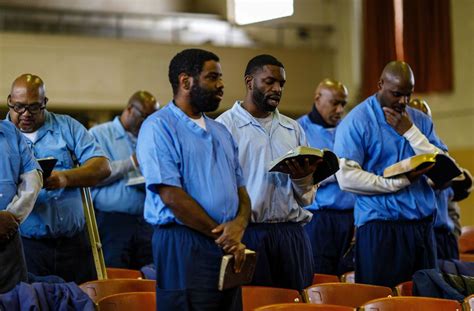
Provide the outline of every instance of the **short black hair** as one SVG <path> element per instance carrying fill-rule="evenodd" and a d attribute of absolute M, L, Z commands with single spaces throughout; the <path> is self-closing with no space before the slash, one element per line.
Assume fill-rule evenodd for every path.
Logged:
<path fill-rule="evenodd" d="M 181 73 L 185 73 L 193 77 L 197 77 L 201 73 L 203 66 L 206 61 L 213 60 L 217 62 L 219 61 L 219 57 L 212 52 L 200 49 L 185 49 L 174 56 L 169 65 L 169 69 L 168 76 L 173 90 L 173 94 L 176 95 L 178 90 L 179 84 L 179 80 L 178 78 Z"/>
<path fill-rule="evenodd" d="M 266 65 L 274 65 L 279 67 L 284 68 L 283 64 L 273 56 L 266 54 L 262 54 L 256 56 L 249 61 L 246 68 L 244 76 L 251 75 L 255 73 L 256 71 L 261 69 Z"/>

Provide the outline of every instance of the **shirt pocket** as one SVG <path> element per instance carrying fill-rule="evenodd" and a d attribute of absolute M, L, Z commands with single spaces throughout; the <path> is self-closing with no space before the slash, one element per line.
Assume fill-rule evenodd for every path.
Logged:
<path fill-rule="evenodd" d="M 7 182 L 15 183 L 18 181 L 21 161 L 19 156 L 15 156 L 11 154 L 8 151 L 4 153 L 6 154 L 2 154 L 0 160 L 0 181 Z"/>

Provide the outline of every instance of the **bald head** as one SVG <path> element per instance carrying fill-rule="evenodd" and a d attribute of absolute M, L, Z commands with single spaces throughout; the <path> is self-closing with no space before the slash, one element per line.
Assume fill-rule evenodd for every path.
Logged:
<path fill-rule="evenodd" d="M 400 113 L 404 111 L 409 102 L 412 93 L 414 89 L 414 76 L 410 67 L 407 63 L 400 61 L 393 61 L 388 63 L 383 70 L 378 83 L 378 89 L 377 98 L 382 106 L 383 107 L 388 107 Z"/>
<path fill-rule="evenodd" d="M 11 88 L 10 95 L 23 92 L 36 92 L 40 95 L 44 97 L 45 95 L 45 86 L 43 80 L 39 76 L 27 73 L 29 74 L 23 74 L 16 78 L 12 84 Z"/>
<path fill-rule="evenodd" d="M 380 80 L 391 81 L 396 81 L 399 83 L 410 83 L 413 87 L 415 82 L 413 72 L 409 65 L 402 61 L 392 61 L 387 64 L 384 68 L 381 75 Z"/>
<path fill-rule="evenodd" d="M 39 76 L 27 73 L 29 74 L 23 74 L 16 78 L 12 84 L 11 90 L 8 99 L 9 112 L 11 121 L 22 131 L 28 133 L 34 132 L 43 125 L 45 120 L 44 109 L 46 106 L 48 100 L 45 94 L 45 84 Z"/>
<path fill-rule="evenodd" d="M 331 126 L 336 126 L 341 119 L 344 112 L 344 108 L 347 102 L 348 92 L 346 86 L 340 82 L 332 79 L 325 79 L 319 83 L 316 89 L 314 99 L 314 103 L 315 107 L 318 111 L 321 116 L 326 123 Z"/>
<path fill-rule="evenodd" d="M 157 102 L 155 97 L 147 91 L 141 90 L 136 92 L 129 98 L 127 106 L 123 112 L 120 118 L 122 124 L 126 130 L 137 136 L 140 128 L 144 120 L 151 114 L 156 111 Z"/>

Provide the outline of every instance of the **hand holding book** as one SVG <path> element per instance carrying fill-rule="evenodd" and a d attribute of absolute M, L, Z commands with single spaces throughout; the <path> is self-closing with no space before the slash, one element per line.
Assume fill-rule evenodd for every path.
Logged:
<path fill-rule="evenodd" d="M 395 177 L 404 174 L 409 178 L 413 178 L 413 180 L 420 175 L 424 174 L 432 180 L 435 185 L 439 188 L 445 185 L 453 179 L 462 174 L 461 170 L 454 160 L 449 155 L 438 153 L 432 153 L 428 154 L 424 154 L 416 155 L 398 162 L 384 169 L 383 176 L 386 178 Z"/>
<path fill-rule="evenodd" d="M 292 174 L 292 170 L 297 170 L 294 161 L 297 161 L 300 167 L 307 165 L 313 168 L 308 168 L 308 170 L 312 169 L 313 175 L 313 183 L 316 184 L 327 178 L 335 173 L 339 170 L 339 159 L 334 153 L 326 149 L 322 150 L 305 146 L 298 146 L 280 157 L 272 161 L 268 170 L 271 172 L 278 172 L 288 174 Z M 299 178 L 309 175 L 311 171 L 306 171 L 302 170 L 298 175 L 293 174 L 291 177 L 295 179 L 298 178 L 293 176 L 300 176 Z"/>

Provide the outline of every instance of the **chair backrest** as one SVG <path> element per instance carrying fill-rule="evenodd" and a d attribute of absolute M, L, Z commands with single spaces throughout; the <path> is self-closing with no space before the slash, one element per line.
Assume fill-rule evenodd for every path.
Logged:
<path fill-rule="evenodd" d="M 460 303 L 454 300 L 423 297 L 392 297 L 388 298 L 376 299 L 363 304 L 359 310 L 366 311 L 408 311 L 412 310 L 421 311 L 462 311 L 462 307 Z"/>
<path fill-rule="evenodd" d="M 107 269 L 106 267 L 107 274 L 107 278 L 110 279 L 122 279 L 126 278 L 135 279 L 142 279 L 142 273 L 138 270 L 127 269 L 117 268 L 112 268 L 108 267 Z"/>
<path fill-rule="evenodd" d="M 95 303 L 102 298 L 110 295 L 129 292 L 156 292 L 156 281 L 152 280 L 124 279 L 112 279 L 110 280 L 99 280 L 87 282 L 79 286 Z"/>
<path fill-rule="evenodd" d="M 462 226 L 462 231 L 458 241 L 459 245 L 459 251 L 460 253 L 464 253 L 473 252 L 474 250 L 474 226 L 464 226 L 463 228 Z"/>
<path fill-rule="evenodd" d="M 258 286 L 242 286 L 242 295 L 243 311 L 251 311 L 258 307 L 272 304 L 281 303 L 297 303 L 302 301 L 300 294 L 297 290 L 289 289 L 278 288 Z"/>
<path fill-rule="evenodd" d="M 306 302 L 318 304 L 327 304 L 340 305 L 352 307 L 357 307 L 370 300 L 390 296 L 392 292 L 391 288 L 387 287 L 352 283 L 327 283 L 325 284 L 313 285 L 305 289 L 304 292 Z"/>
<path fill-rule="evenodd" d="M 325 274 L 319 274 L 317 273 L 313 275 L 313 278 L 312 285 L 324 283 L 329 283 L 338 282 L 340 281 L 338 276 L 337 275 Z"/>
<path fill-rule="evenodd" d="M 341 282 L 350 283 L 355 283 L 355 273 L 354 271 L 350 271 L 348 272 L 347 272 L 342 275 L 341 276 Z"/>
<path fill-rule="evenodd" d="M 274 304 L 257 308 L 256 307 L 255 311 L 293 311 L 291 310 L 300 311 L 326 310 L 331 311 L 353 311 L 356 309 L 349 307 L 345 306 L 329 305 L 324 304 L 324 305 L 309 304 L 301 303 L 283 303 L 281 304 Z"/>
<path fill-rule="evenodd" d="M 155 292 L 131 292 L 129 293 L 125 293 L 117 294 L 105 297 L 97 302 L 99 311 L 156 311 L 156 299 Z"/>
<path fill-rule="evenodd" d="M 407 281 L 399 284 L 395 287 L 396 295 L 399 296 L 413 296 L 413 281 Z"/>

